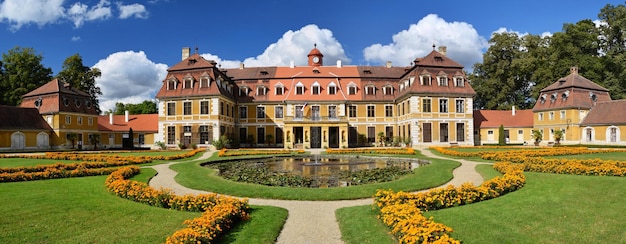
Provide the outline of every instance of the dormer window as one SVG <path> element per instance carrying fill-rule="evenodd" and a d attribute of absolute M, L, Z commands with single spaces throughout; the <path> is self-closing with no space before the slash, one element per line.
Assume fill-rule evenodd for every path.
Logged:
<path fill-rule="evenodd" d="M 167 81 L 167 90 L 175 90 L 176 88 L 176 81 L 175 79 L 171 79 Z"/>
<path fill-rule="evenodd" d="M 189 89 L 193 88 L 193 80 L 191 79 L 185 79 L 184 82 L 184 89 Z"/>
<path fill-rule="evenodd" d="M 376 89 L 374 85 L 367 85 L 365 88 L 366 91 L 366 95 L 375 95 L 375 93 Z"/>
<path fill-rule="evenodd" d="M 249 92 L 250 89 L 246 86 L 244 86 L 240 88 L 239 93 L 240 96 L 247 96 Z"/>
<path fill-rule="evenodd" d="M 431 76 L 429 75 L 423 75 L 421 76 L 420 77 L 420 81 L 421 85 L 425 86 L 429 86 L 432 85 Z"/>
<path fill-rule="evenodd" d="M 393 93 L 393 87 L 390 85 L 386 85 L 388 86 L 384 86 L 383 89 L 383 93 L 386 95 L 392 95 Z"/>
<path fill-rule="evenodd" d="M 257 95 L 262 96 L 266 95 L 267 88 L 264 86 L 258 86 L 257 89 Z"/>
<path fill-rule="evenodd" d="M 564 91 L 566 92 L 563 92 L 561 96 L 563 101 L 566 101 L 569 95 L 569 91 Z"/>
<path fill-rule="evenodd" d="M 557 94 L 556 92 L 552 94 L 551 97 L 551 102 L 555 102 L 557 98 L 558 94 L 558 92 Z"/>
<path fill-rule="evenodd" d="M 454 78 L 455 82 L 455 86 L 458 87 L 464 87 L 465 81 L 463 77 L 456 77 Z"/>
<path fill-rule="evenodd" d="M 331 82 L 328 86 L 327 91 L 329 95 L 333 95 L 336 94 L 337 87 L 334 82 Z"/>
<path fill-rule="evenodd" d="M 444 76 L 439 76 L 437 77 L 438 79 L 438 85 L 441 86 L 448 86 L 448 78 Z"/>
<path fill-rule="evenodd" d="M 314 82 L 311 87 L 311 94 L 316 95 L 318 95 L 320 92 L 321 88 L 318 82 Z"/>
<path fill-rule="evenodd" d="M 80 99 L 76 98 L 74 99 L 76 107 L 80 107 L 82 103 Z"/>
<path fill-rule="evenodd" d="M 404 84 L 401 83 L 399 86 L 400 91 L 403 91 L 404 89 Z"/>
<path fill-rule="evenodd" d="M 597 99 L 597 95 L 592 92 L 589 92 L 590 99 L 595 102 Z"/>
<path fill-rule="evenodd" d="M 210 78 L 208 77 L 204 77 L 200 79 L 200 88 L 208 88 L 210 85 Z"/>
<path fill-rule="evenodd" d="M 64 106 L 67 106 L 65 107 L 69 106 L 70 102 L 68 98 L 66 97 L 62 97 L 62 99 Z"/>
<path fill-rule="evenodd" d="M 301 95 L 304 94 L 304 85 L 300 82 L 298 82 L 295 87 L 296 89 L 295 88 L 295 92 L 297 95 Z"/>
<path fill-rule="evenodd" d="M 414 82 L 415 78 L 416 77 L 413 76 L 409 77 L 408 84 L 408 86 L 412 86 Z M 405 86 L 407 86 L 406 84 Z"/>
<path fill-rule="evenodd" d="M 275 95 L 283 95 L 284 93 L 284 86 L 280 85 L 281 86 L 275 86 L 274 91 L 275 91 Z"/>
<path fill-rule="evenodd" d="M 546 94 L 542 94 L 540 97 L 540 103 L 543 103 L 541 104 L 545 103 L 547 96 Z"/>
<path fill-rule="evenodd" d="M 357 91 L 357 86 L 355 85 L 352 85 L 348 86 L 348 94 L 351 95 L 356 95 Z"/>

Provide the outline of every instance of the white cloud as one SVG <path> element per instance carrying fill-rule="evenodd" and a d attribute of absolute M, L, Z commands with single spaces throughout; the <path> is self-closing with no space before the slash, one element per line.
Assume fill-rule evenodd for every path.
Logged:
<path fill-rule="evenodd" d="M 472 25 L 464 22 L 448 22 L 434 14 L 429 14 L 423 18 L 416 24 L 411 24 L 407 30 L 403 30 L 392 37 L 393 42 L 385 45 L 381 44 L 375 44 L 365 48 L 363 52 L 365 60 L 371 62 L 381 64 L 387 61 L 391 61 L 398 66 L 407 66 L 416 58 L 425 56 L 433 50 L 431 45 L 443 46 L 447 46 L 447 56 L 462 64 L 467 69 L 471 69 L 476 62 L 482 62 L 483 49 L 487 47 L 487 41 L 479 35 Z"/>
<path fill-rule="evenodd" d="M 121 19 L 125 19 L 133 17 L 137 18 L 141 18 L 144 19 L 148 17 L 148 13 L 144 5 L 138 4 L 124 5 L 120 3 L 118 3 L 118 7 L 120 12 L 119 18 Z"/>
<path fill-rule="evenodd" d="M 316 44 L 323 54 L 326 65 L 331 65 L 339 60 L 346 64 L 351 60 L 346 56 L 342 46 L 333 36 L 332 32 L 327 29 L 321 29 L 316 25 L 312 24 L 303 27 L 299 30 L 294 31 L 290 30 L 283 34 L 283 36 L 274 43 L 270 44 L 263 53 L 255 57 L 246 58 L 243 62 L 247 67 L 274 66 L 288 66 L 292 60 L 296 65 L 307 65 L 307 55 Z M 217 61 L 223 68 L 237 68 L 242 61 L 236 60 L 223 60 L 216 55 L 208 53 L 202 55 L 205 59 Z"/>
<path fill-rule="evenodd" d="M 65 0 L 6 0 L 0 4 L 0 21 L 4 22 L 5 21 L 9 23 L 11 31 L 18 31 L 23 25 L 32 24 L 36 24 L 41 27 L 47 24 L 54 23 L 65 16 L 65 10 L 62 5 Z"/>
<path fill-rule="evenodd" d="M 80 41 L 81 37 L 79 36 L 73 36 L 71 39 L 71 41 L 75 42 Z"/>
<path fill-rule="evenodd" d="M 167 65 L 153 62 L 147 58 L 146 54 L 142 51 L 137 52 L 131 51 L 113 53 L 105 59 L 99 60 L 93 67 L 97 68 L 101 70 L 102 76 L 96 80 L 97 84 L 101 89 L 103 95 L 99 97 L 101 110 L 106 111 L 115 108 L 115 103 L 119 102 L 124 103 L 140 103 L 145 100 L 154 100 L 155 95 L 161 85 L 167 74 Z"/>
<path fill-rule="evenodd" d="M 31 24 L 37 24 L 40 28 L 46 25 L 68 21 L 71 21 L 77 28 L 90 21 L 105 20 L 111 18 L 115 13 L 110 1 L 106 0 L 100 0 L 96 5 L 90 6 L 81 2 L 75 2 L 68 7 L 64 6 L 65 0 L 6 0 L 0 3 L 0 22 L 8 22 L 12 31 L 17 31 L 23 26 Z M 139 4 L 124 5 L 120 3 L 116 4 L 120 19 L 135 18 L 148 18 L 148 12 L 143 5 Z"/>

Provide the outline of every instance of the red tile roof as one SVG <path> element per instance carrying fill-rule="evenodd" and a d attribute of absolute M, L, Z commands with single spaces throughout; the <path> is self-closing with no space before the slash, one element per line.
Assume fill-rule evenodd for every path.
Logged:
<path fill-rule="evenodd" d="M 477 110 L 473 111 L 474 125 L 475 128 L 498 128 L 502 124 L 505 128 L 522 127 L 533 127 L 533 111 L 529 109 L 525 110 L 516 110 L 515 114 L 514 116 L 512 110 Z"/>
<path fill-rule="evenodd" d="M 44 119 L 40 114 L 38 110 L 34 108 L 28 108 L 16 107 L 12 106 L 0 105 L 0 115 L 3 115 L 0 119 L 0 130 L 7 130 L 14 131 L 21 130 L 52 131 L 52 129 L 48 123 Z"/>
<path fill-rule="evenodd" d="M 113 115 L 113 124 L 110 123 L 110 115 L 102 115 L 98 117 L 98 130 L 102 132 L 110 131 L 113 132 L 127 132 L 131 127 L 134 132 L 145 132 L 156 133 L 158 130 L 158 114 L 140 114 L 138 115 L 129 115 L 129 119 L 127 123 L 125 120 L 125 115 Z"/>
<path fill-rule="evenodd" d="M 90 114 L 98 114 L 91 102 L 90 95 L 82 91 L 72 87 L 67 83 L 55 79 L 24 95 L 21 103 L 19 107 L 37 108 L 35 101 L 39 101 L 40 105 L 38 109 L 40 114 L 48 114 L 62 112 L 70 112 Z"/>
<path fill-rule="evenodd" d="M 609 101 L 611 100 L 608 90 L 578 74 L 577 68 L 573 67 L 570 74 L 567 76 L 559 79 L 554 83 L 542 90 L 533 109 L 535 112 L 540 111 L 564 109 L 589 109 L 593 107 L 595 103 Z"/>
<path fill-rule="evenodd" d="M 626 100 L 616 100 L 612 101 L 599 102 L 592 108 L 584 119 L 580 124 L 584 126 L 603 125 L 626 125 Z"/>

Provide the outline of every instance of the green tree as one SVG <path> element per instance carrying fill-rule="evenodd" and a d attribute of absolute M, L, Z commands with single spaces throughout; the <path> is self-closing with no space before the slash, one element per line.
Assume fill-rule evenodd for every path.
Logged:
<path fill-rule="evenodd" d="M 146 100 L 139 104 L 132 104 L 116 103 L 114 111 L 109 111 L 111 114 L 111 112 L 117 115 L 121 115 L 125 113 L 126 110 L 128 110 L 130 114 L 153 114 L 158 112 L 156 102 L 148 100 Z"/>
<path fill-rule="evenodd" d="M 0 61 L 0 104 L 14 106 L 19 105 L 23 95 L 43 85 L 52 80 L 52 70 L 43 66 L 41 62 L 43 57 L 35 53 L 34 49 L 28 48 L 15 47 L 6 54 L 2 54 L 2 61 Z"/>
<path fill-rule="evenodd" d="M 536 130 L 532 130 L 531 138 L 534 140 L 534 145 L 537 146 L 538 146 L 541 141 L 542 141 L 543 137 L 543 132 L 540 130 L 538 129 L 534 129 Z"/>
<path fill-rule="evenodd" d="M 58 73 L 57 78 L 62 81 L 67 82 L 72 86 L 89 94 L 93 105 L 99 114 L 101 111 L 98 100 L 98 96 L 102 95 L 100 88 L 96 84 L 95 79 L 101 76 L 101 71 L 97 68 L 91 68 L 83 65 L 82 58 L 78 53 L 67 58 L 64 62 L 62 68 L 63 70 Z"/>
<path fill-rule="evenodd" d="M 501 124 L 499 128 L 499 134 L 498 141 L 498 145 L 503 146 L 507 144 L 506 142 L 504 126 Z"/>
<path fill-rule="evenodd" d="M 561 140 L 562 140 L 563 136 L 563 131 L 561 130 L 554 130 L 554 134 L 555 144 L 558 145 L 559 145 Z"/>
<path fill-rule="evenodd" d="M 607 55 L 603 55 L 603 62 L 605 87 L 610 90 L 612 99 L 621 99 L 626 98 L 626 67 L 626 6 L 622 5 L 615 6 L 608 4 L 600 11 L 598 17 L 604 23 L 598 27 L 601 33 L 600 44 L 601 49 Z"/>

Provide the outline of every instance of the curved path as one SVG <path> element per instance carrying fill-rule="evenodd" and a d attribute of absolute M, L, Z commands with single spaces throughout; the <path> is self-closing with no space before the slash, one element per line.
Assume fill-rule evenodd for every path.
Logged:
<path fill-rule="evenodd" d="M 289 213 L 288 218 L 278 238 L 276 243 L 343 243 L 337 220 L 336 221 L 335 211 L 340 208 L 373 204 L 373 198 L 351 200 L 329 201 L 307 201 L 285 200 L 261 199 L 250 198 L 248 204 L 255 205 L 266 205 L 279 207 L 287 209 Z M 177 183 L 174 179 L 177 173 L 169 168 L 174 162 L 150 166 L 158 172 L 156 176 L 150 180 L 149 185 L 156 188 L 166 188 L 170 189 L 177 195 L 209 193 L 208 192 L 187 188 Z M 447 183 L 438 187 L 445 187 L 451 184 L 458 186 L 466 182 L 471 182 L 475 185 L 480 185 L 483 181 L 482 176 L 475 171 L 475 166 L 482 163 L 458 159 L 452 159 L 463 164 L 453 171 L 453 179 Z M 428 150 L 424 149 L 418 149 L 424 156 L 432 158 L 446 158 L 435 155 Z M 214 151 L 208 151 L 195 161 L 206 159 L 211 156 Z"/>

